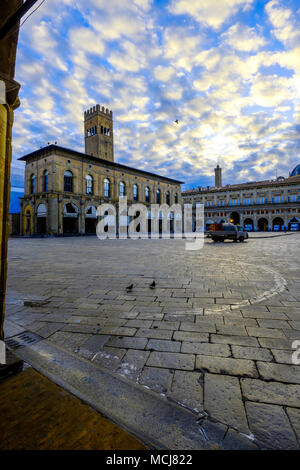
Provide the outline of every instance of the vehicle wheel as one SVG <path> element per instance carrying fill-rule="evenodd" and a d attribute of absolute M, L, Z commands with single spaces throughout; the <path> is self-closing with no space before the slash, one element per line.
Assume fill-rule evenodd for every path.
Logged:
<path fill-rule="evenodd" d="M 242 242 L 244 242 L 244 237 L 240 237 L 239 241 Z"/>
<path fill-rule="evenodd" d="M 219 241 L 216 239 L 218 238 L 213 237 L 212 236 L 212 240 L 215 242 Z"/>
<path fill-rule="evenodd" d="M 237 242 L 238 241 L 236 237 L 235 239 L 232 240 L 235 242 Z"/>

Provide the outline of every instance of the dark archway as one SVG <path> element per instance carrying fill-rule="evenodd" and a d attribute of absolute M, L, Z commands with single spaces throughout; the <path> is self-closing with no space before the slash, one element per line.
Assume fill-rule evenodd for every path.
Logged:
<path fill-rule="evenodd" d="M 261 231 L 267 231 L 268 229 L 268 220 L 265 218 L 260 218 L 258 221 L 258 230 Z"/>
<path fill-rule="evenodd" d="M 37 234 L 42 235 L 46 234 L 47 230 L 47 208 L 45 204 L 44 203 L 40 203 L 37 209 Z"/>
<path fill-rule="evenodd" d="M 98 220 L 97 219 L 97 208 L 91 205 L 85 208 L 85 233 L 88 234 L 96 234 L 96 229 Z"/>
<path fill-rule="evenodd" d="M 294 217 L 289 221 L 288 226 L 288 230 L 292 231 L 296 231 L 300 230 L 300 222 L 298 218 Z"/>
<path fill-rule="evenodd" d="M 63 234 L 66 235 L 70 235 L 77 234 L 78 232 L 78 209 L 76 205 L 70 202 L 65 204 L 63 211 Z"/>
<path fill-rule="evenodd" d="M 246 218 L 244 221 L 244 227 L 246 231 L 253 231 L 254 229 L 253 220 L 250 218 Z"/>
<path fill-rule="evenodd" d="M 282 231 L 284 227 L 284 222 L 282 218 L 280 217 L 276 217 L 273 221 L 273 230 L 276 231 Z"/>
<path fill-rule="evenodd" d="M 95 218 L 86 218 L 85 221 L 85 233 L 88 234 L 96 234 L 97 219 Z"/>
<path fill-rule="evenodd" d="M 239 225 L 240 223 L 240 214 L 237 212 L 232 212 L 230 216 L 230 222 L 234 224 L 235 225 Z"/>
<path fill-rule="evenodd" d="M 68 235 L 77 234 L 78 232 L 78 219 L 74 217 L 64 217 L 63 220 L 63 231 L 64 235 Z"/>
<path fill-rule="evenodd" d="M 47 217 L 37 217 L 37 234 L 41 235 L 46 234 L 47 229 L 46 218 Z"/>

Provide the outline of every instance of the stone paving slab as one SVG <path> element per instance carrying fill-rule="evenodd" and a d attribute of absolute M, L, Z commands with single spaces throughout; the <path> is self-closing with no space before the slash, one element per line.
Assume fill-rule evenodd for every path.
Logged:
<path fill-rule="evenodd" d="M 265 403 L 284 405 L 295 406 L 299 406 L 300 402 L 300 385 L 289 384 L 278 382 L 266 382 L 262 380 L 252 379 L 241 379 L 241 384 L 242 392 L 244 397 L 251 401 Z"/>
<path fill-rule="evenodd" d="M 288 418 L 284 410 L 281 406 L 247 402 L 245 403 L 250 428 L 263 447 L 267 449 L 275 449 L 294 450 L 298 448 L 298 445 L 295 434 L 291 426 Z"/>
<path fill-rule="evenodd" d="M 175 370 L 171 390 L 166 394 L 169 398 L 177 403 L 182 405 L 198 413 L 203 410 L 203 389 L 204 385 L 203 380 L 204 375 L 198 372 L 190 371 Z"/>
<path fill-rule="evenodd" d="M 161 352 L 155 351 L 151 352 L 150 356 L 147 362 L 147 365 L 150 366 L 163 367 L 171 369 L 190 370 L 194 370 L 195 362 L 195 356 L 191 354 L 172 353 L 166 352 Z"/>
<path fill-rule="evenodd" d="M 209 416 L 231 426 L 238 431 L 248 434 L 250 433 L 248 426 L 246 415 L 242 399 L 242 395 L 238 378 L 225 375 L 205 374 L 205 384 L 204 407 L 209 414 Z"/>
<path fill-rule="evenodd" d="M 183 353 L 202 354 L 206 356 L 213 356 L 230 357 L 231 353 L 229 346 L 224 344 L 199 343 L 194 343 L 182 342 L 181 352 Z"/>
<path fill-rule="evenodd" d="M 277 364 L 257 361 L 257 366 L 260 376 L 266 380 L 274 380 L 283 382 L 287 383 L 291 383 L 300 384 L 300 367 L 296 365 Z"/>
<path fill-rule="evenodd" d="M 5 329 L 8 338 L 27 330 L 45 337 L 53 347 L 61 348 L 62 354 L 72 354 L 98 370 L 113 371 L 121 380 L 123 376 L 142 390 L 152 393 L 189 411 L 200 425 L 199 431 L 205 442 L 214 441 L 214 446 L 231 449 L 278 448 L 299 448 L 300 366 L 292 363 L 293 341 L 300 340 L 300 268 L 298 260 L 300 238 L 296 233 L 294 237 L 249 240 L 242 246 L 228 243 L 219 251 L 209 240 L 205 240 L 204 249 L 196 253 L 187 252 L 183 241 L 166 240 L 127 242 L 100 241 L 92 237 L 56 239 L 14 239 L 9 241 L 9 255 L 8 300 Z M 216 383 L 215 394 L 229 394 L 218 404 L 208 401 L 210 410 L 215 407 L 214 412 L 218 417 L 211 418 L 204 402 L 212 383 Z M 272 439 L 272 421 L 276 430 L 282 428 L 276 439 Z M 134 287 L 131 293 L 126 293 L 126 286 L 133 283 Z M 156 279 L 156 289 L 150 291 L 149 284 Z M 57 367 L 64 367 L 61 357 L 57 356 Z M 24 257 L 24 243 L 26 243 L 26 261 Z M 232 409 L 226 405 L 232 400 Z M 244 428 L 246 415 L 248 429 Z M 23 260 L 17 261 L 18 252 Z"/>
<path fill-rule="evenodd" d="M 180 352 L 181 347 L 182 343 L 179 341 L 172 341 L 156 339 L 149 339 L 148 343 L 147 344 L 146 349 L 159 351 L 174 352 Z"/>
<path fill-rule="evenodd" d="M 229 375 L 237 376 L 241 376 L 258 377 L 258 373 L 256 369 L 255 362 L 251 360 L 241 359 L 236 359 L 232 358 L 200 355 L 196 355 L 196 368 L 206 370 L 212 373 L 221 374 L 225 373 Z"/>

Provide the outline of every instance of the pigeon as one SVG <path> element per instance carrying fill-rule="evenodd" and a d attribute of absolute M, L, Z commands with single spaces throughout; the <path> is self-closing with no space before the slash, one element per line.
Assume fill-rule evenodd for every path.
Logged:
<path fill-rule="evenodd" d="M 152 289 L 154 289 L 156 285 L 155 281 L 153 281 L 150 285 L 149 287 Z"/>
<path fill-rule="evenodd" d="M 179 124 L 179 122 L 177 118 L 174 122 L 178 124 Z"/>
<path fill-rule="evenodd" d="M 133 285 L 132 283 L 131 285 L 130 285 L 126 287 L 126 291 L 128 292 L 132 291 Z"/>

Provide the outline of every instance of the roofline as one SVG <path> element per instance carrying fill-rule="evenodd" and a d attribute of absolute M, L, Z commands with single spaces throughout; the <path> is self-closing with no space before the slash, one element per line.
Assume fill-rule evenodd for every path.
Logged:
<path fill-rule="evenodd" d="M 278 181 L 276 180 L 272 180 L 260 181 L 248 183 L 242 183 L 234 185 L 223 186 L 219 188 L 211 187 L 213 188 L 207 189 L 204 188 L 201 190 L 194 189 L 182 191 L 182 196 L 187 195 L 192 194 L 190 195 L 218 192 L 231 191 L 235 191 L 245 189 L 252 189 L 256 188 L 261 187 L 261 188 L 269 186 L 282 186 L 291 184 L 296 183 L 294 184 L 300 183 L 300 175 L 295 175 L 297 176 L 288 177 L 283 180 Z"/>
<path fill-rule="evenodd" d="M 184 184 L 184 182 L 170 178 L 157 174 L 127 166 L 119 163 L 113 162 L 103 159 L 70 149 L 62 147 L 57 145 L 52 144 L 32 152 L 17 159 L 21 161 L 26 161 L 33 157 L 40 156 L 51 153 L 53 150 L 55 154 L 57 150 L 59 150 L 69 154 L 76 155 L 82 158 L 84 158 L 116 168 L 127 170 L 131 170 L 141 174 L 157 177 L 171 182 L 179 184 Z"/>

